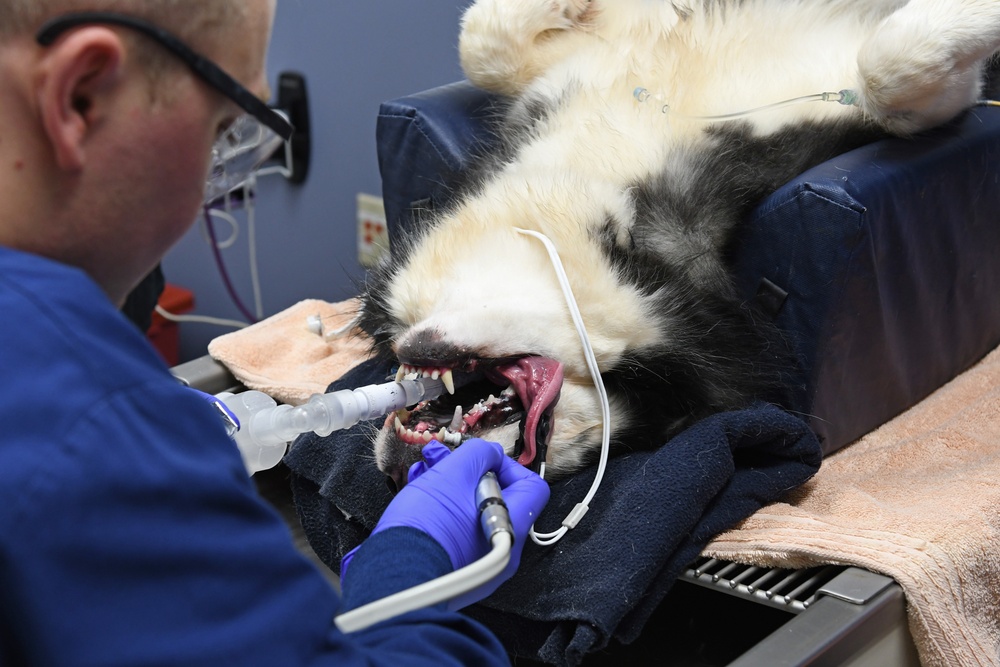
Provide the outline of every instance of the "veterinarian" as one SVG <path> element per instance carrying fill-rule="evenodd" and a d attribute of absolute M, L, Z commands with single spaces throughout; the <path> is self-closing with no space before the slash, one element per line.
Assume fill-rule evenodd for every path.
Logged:
<path fill-rule="evenodd" d="M 295 549 L 283 521 L 257 495 L 236 449 L 209 406 L 175 381 L 149 344 L 117 310 L 128 293 L 188 229 L 202 204 L 213 143 L 237 118 L 282 127 L 255 98 L 266 97 L 264 62 L 276 0 L 0 0 L 0 367 L 4 381 L 0 421 L 0 664 L 69 665 L 488 665 L 508 662 L 501 645 L 485 628 L 441 605 L 408 614 L 356 634 L 342 635 L 331 622 L 335 614 L 452 571 L 487 553 L 473 499 L 476 482 L 487 469 L 497 472 L 520 544 L 549 496 L 545 482 L 509 459 L 492 442 L 472 441 L 450 455 L 442 454 L 393 501 L 370 539 L 355 552 L 342 581 L 343 599 Z M 240 83 L 193 68 L 188 46 Z M 120 12 L 104 17 L 70 15 L 83 9 Z M 504 578 L 511 576 L 520 555 L 516 548 Z M 168 30 L 184 44 L 173 44 L 159 29 Z"/>

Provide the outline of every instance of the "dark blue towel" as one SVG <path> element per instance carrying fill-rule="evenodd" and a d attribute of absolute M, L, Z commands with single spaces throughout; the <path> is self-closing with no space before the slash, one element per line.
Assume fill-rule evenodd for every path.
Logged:
<path fill-rule="evenodd" d="M 771 405 L 760 403 L 746 410 L 721 413 L 697 423 L 657 450 L 627 454 L 611 458 L 601 487 L 582 522 L 553 547 L 526 545 L 518 573 L 486 601 L 466 611 L 493 629 L 512 655 L 563 665 L 577 665 L 586 654 L 606 646 L 611 636 L 626 644 L 632 642 L 679 575 L 713 537 L 810 478 L 820 468 L 820 445 L 804 422 Z M 367 536 L 391 497 L 371 454 L 371 436 L 379 425 L 367 424 L 323 438 L 310 434 L 297 440 L 285 461 L 292 471 L 296 505 L 311 545 L 325 562 L 337 569 L 340 557 Z M 571 508 L 583 499 L 597 470 L 591 469 L 552 484 L 552 499 L 535 527 L 540 532 L 553 531 Z M 384 380 L 388 370 L 370 362 L 357 367 L 330 389 L 354 387 Z"/>

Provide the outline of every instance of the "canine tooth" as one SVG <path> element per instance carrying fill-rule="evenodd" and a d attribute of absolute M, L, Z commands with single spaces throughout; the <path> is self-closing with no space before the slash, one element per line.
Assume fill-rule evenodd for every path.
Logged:
<path fill-rule="evenodd" d="M 453 432 L 457 432 L 460 428 L 463 422 L 464 410 L 463 412 L 462 406 L 456 406 L 453 418 L 448 428 Z"/>
<path fill-rule="evenodd" d="M 452 396 L 455 392 L 455 388 L 453 372 L 450 369 L 441 374 L 441 379 L 448 393 Z"/>
<path fill-rule="evenodd" d="M 404 368 L 402 365 L 400 365 L 395 376 L 395 382 L 399 382 L 403 380 L 405 375 Z"/>
<path fill-rule="evenodd" d="M 394 428 L 395 427 L 396 432 L 402 431 L 403 427 L 402 423 L 398 415 L 395 418 Z"/>

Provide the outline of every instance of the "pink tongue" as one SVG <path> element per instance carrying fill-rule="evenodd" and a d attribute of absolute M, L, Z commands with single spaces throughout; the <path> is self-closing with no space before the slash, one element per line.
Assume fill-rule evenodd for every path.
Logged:
<path fill-rule="evenodd" d="M 520 359 L 506 366 L 495 367 L 494 372 L 507 380 L 520 398 L 527 411 L 524 432 L 524 449 L 518 459 L 519 463 L 526 466 L 531 464 L 536 455 L 536 431 L 542 415 L 556 403 L 559 397 L 563 380 L 562 364 L 552 359 L 536 356 L 528 356 Z"/>

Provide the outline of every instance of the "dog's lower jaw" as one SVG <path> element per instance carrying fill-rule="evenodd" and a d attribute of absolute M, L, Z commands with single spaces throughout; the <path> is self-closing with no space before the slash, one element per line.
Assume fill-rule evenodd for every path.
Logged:
<path fill-rule="evenodd" d="M 424 444 L 411 444 L 396 436 L 395 415 L 389 415 L 383 427 L 376 437 L 374 444 L 376 463 L 379 470 L 386 475 L 391 489 L 399 490 L 407 483 L 409 470 L 413 464 L 423 460 L 422 451 Z M 520 423 L 514 423 L 489 430 L 481 434 L 484 439 L 497 442 L 503 446 L 507 456 L 514 456 L 520 436 Z M 445 443 L 453 451 L 458 445 Z"/>

